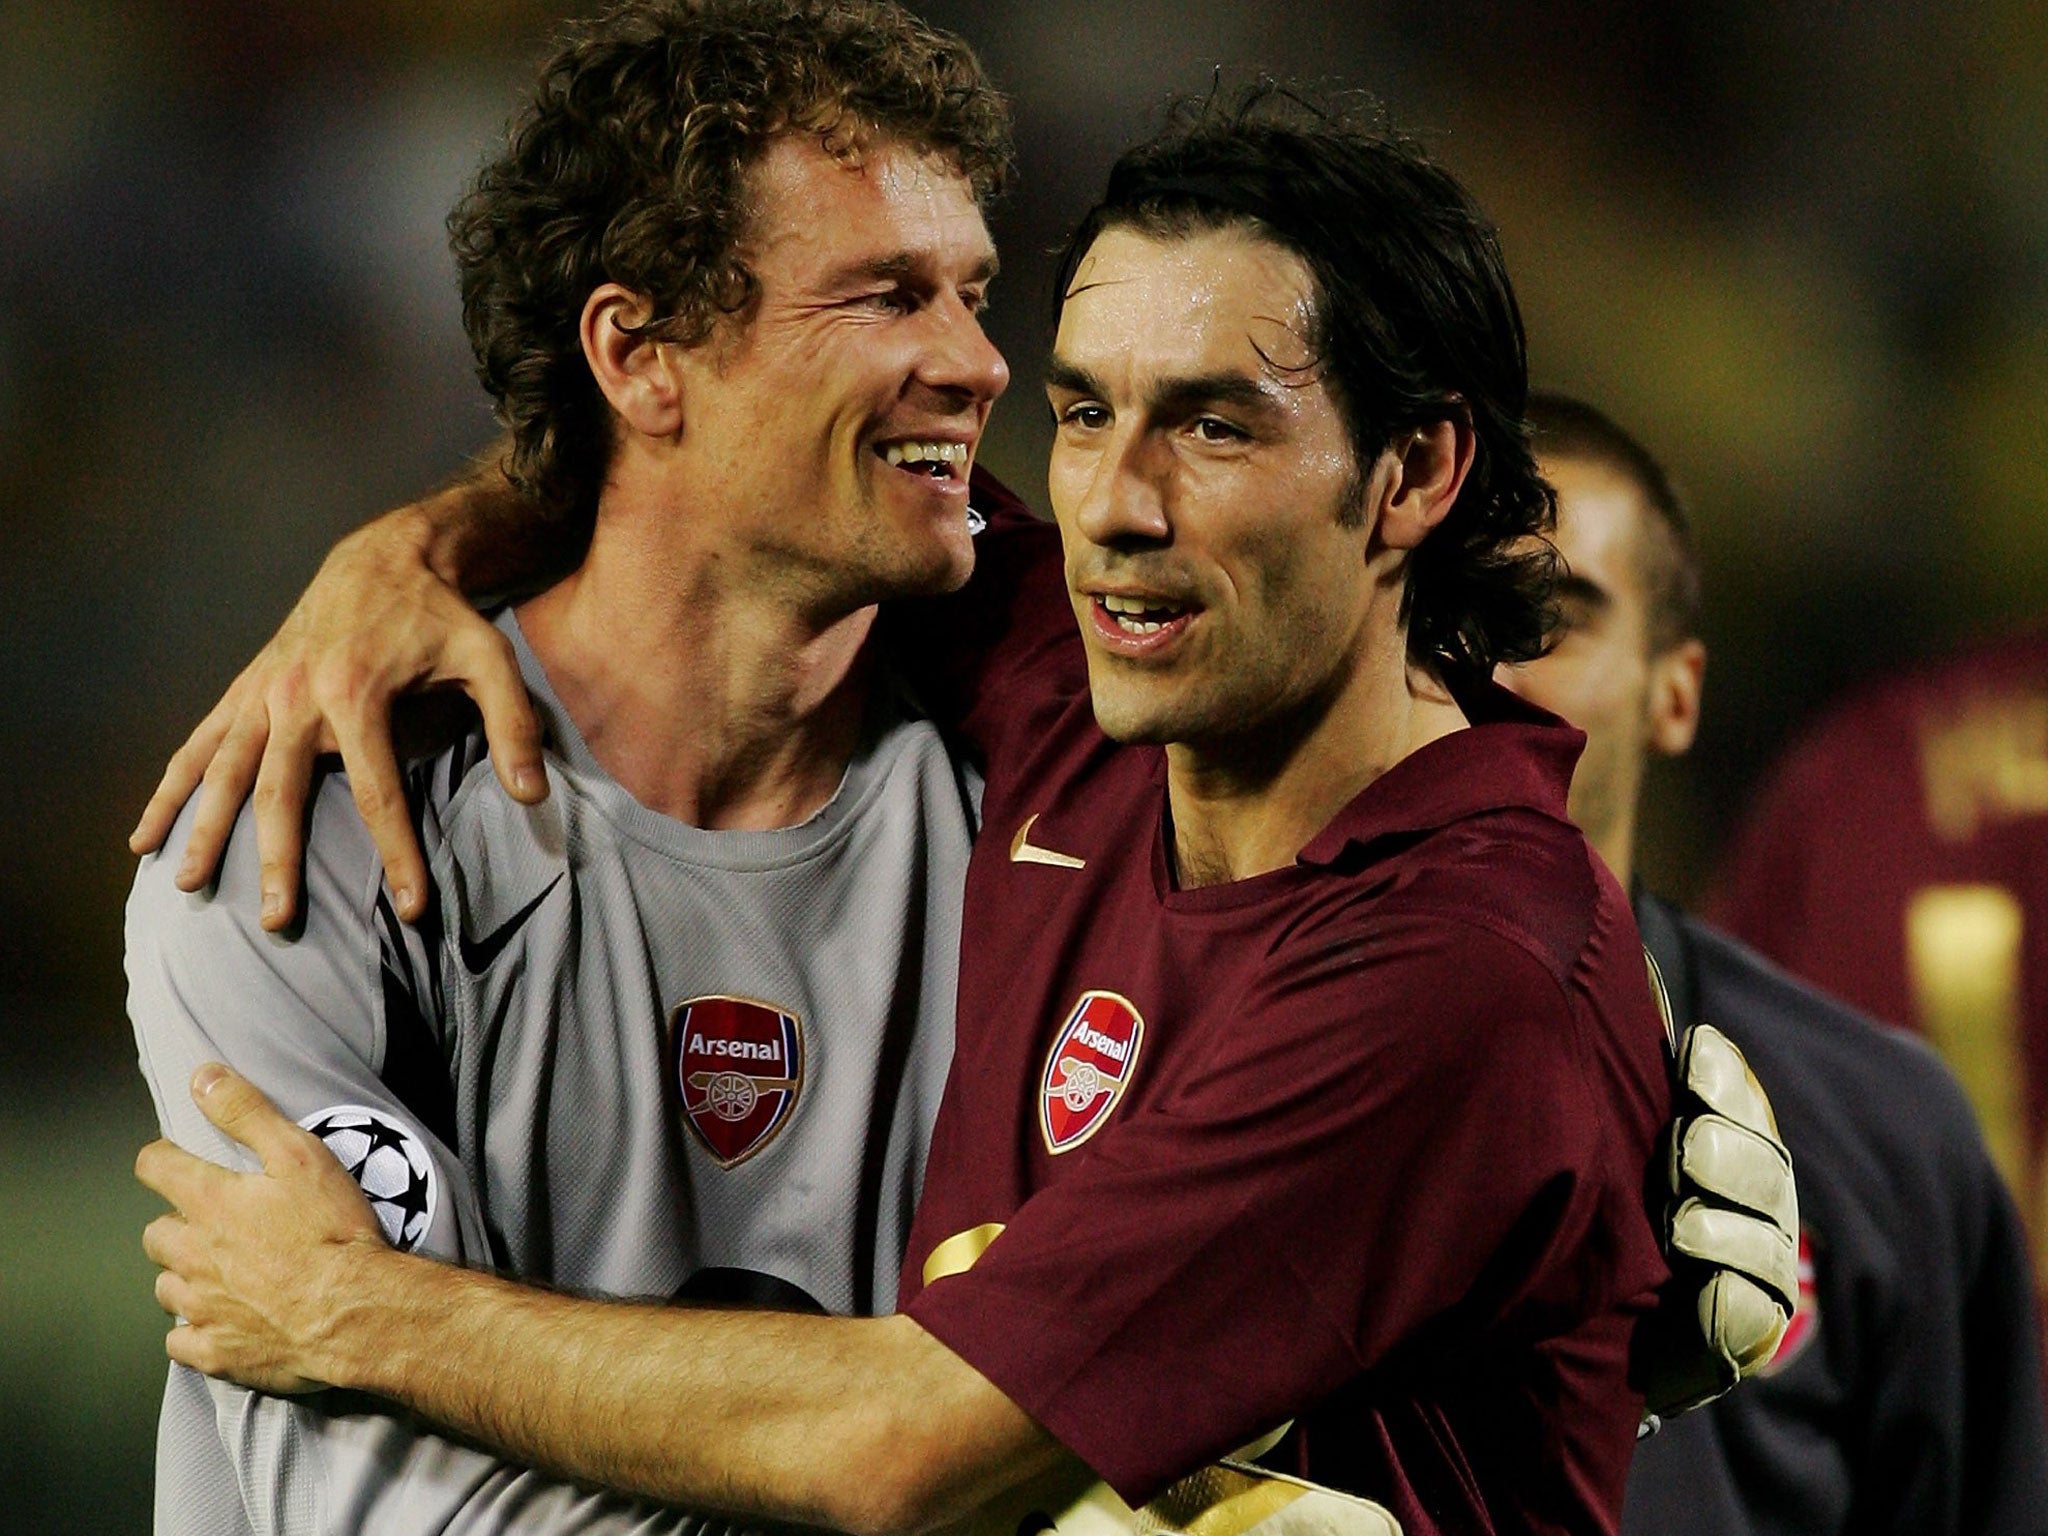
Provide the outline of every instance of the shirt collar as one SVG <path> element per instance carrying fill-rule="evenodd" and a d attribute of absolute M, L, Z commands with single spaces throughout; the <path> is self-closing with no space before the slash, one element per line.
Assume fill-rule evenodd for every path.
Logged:
<path fill-rule="evenodd" d="M 1428 744 L 1395 764 L 1366 787 L 1302 849 L 1297 862 L 1321 867 L 1336 862 L 1351 846 L 1363 846 L 1381 838 L 1429 831 L 1489 810 L 1528 808 L 1564 821 L 1571 774 L 1586 740 L 1581 731 L 1488 681 L 1452 688 L 1469 726 Z"/>

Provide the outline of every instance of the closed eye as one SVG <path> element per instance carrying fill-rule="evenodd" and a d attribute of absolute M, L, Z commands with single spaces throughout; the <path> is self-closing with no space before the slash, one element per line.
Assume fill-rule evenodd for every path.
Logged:
<path fill-rule="evenodd" d="M 846 301 L 847 307 L 865 309 L 888 314 L 905 314 L 913 312 L 918 306 L 917 297 L 904 287 L 897 286 L 856 295 Z"/>

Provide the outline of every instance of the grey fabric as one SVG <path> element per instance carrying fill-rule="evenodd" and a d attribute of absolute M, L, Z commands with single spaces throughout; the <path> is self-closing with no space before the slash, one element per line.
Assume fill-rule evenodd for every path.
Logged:
<path fill-rule="evenodd" d="M 207 1058 L 233 1062 L 297 1119 L 349 1104 L 384 1116 L 432 1156 L 436 1203 L 418 1248 L 441 1258 L 610 1295 L 670 1297 L 705 1268 L 751 1271 L 797 1287 L 835 1313 L 888 1308 L 950 1054 L 962 890 L 977 788 L 951 761 L 937 732 L 881 684 L 868 733 L 834 800 L 801 827 L 769 832 L 705 832 L 648 812 L 599 769 L 506 617 L 549 731 L 550 799 L 529 810 L 502 794 L 475 735 L 411 770 L 415 808 L 438 891 L 438 911 L 416 931 L 392 917 L 374 851 L 339 775 L 320 783 L 311 816 L 304 930 L 287 938 L 260 932 L 253 828 L 245 810 L 214 892 L 186 896 L 172 886 L 174 860 L 144 859 L 128 908 L 129 1011 L 165 1135 L 218 1162 L 247 1164 L 190 1104 L 186 1079 Z M 286 1401 L 203 1383 L 174 1367 L 161 1431 L 156 1528 L 166 1536 L 233 1531 L 236 1510 L 252 1533 L 686 1531 L 703 1523 L 553 1483 L 336 1396 Z M 729 1168 L 685 1126 L 667 1035 L 677 1005 L 708 995 L 762 1000 L 797 1017 L 803 1042 L 802 1084 L 776 1135 Z"/>

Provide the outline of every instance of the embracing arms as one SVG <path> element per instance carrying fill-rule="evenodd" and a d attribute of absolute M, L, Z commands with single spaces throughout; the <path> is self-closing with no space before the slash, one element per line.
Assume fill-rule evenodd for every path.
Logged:
<path fill-rule="evenodd" d="M 586 1302 L 413 1257 L 387 1247 L 357 1188 L 317 1141 L 281 1116 L 240 1076 L 209 1067 L 195 1081 L 206 1119 L 259 1154 L 263 1172 L 233 1173 L 155 1142 L 138 1158 L 138 1174 L 177 1208 L 150 1225 L 144 1246 L 161 1265 L 158 1301 L 182 1319 L 167 1340 L 175 1360 L 280 1393 L 326 1384 L 377 1392 L 545 1471 L 696 1507 L 868 1533 L 925 1530 L 1058 1463 L 1066 1453 L 986 1379 L 907 1318 L 846 1319 Z"/>
<path fill-rule="evenodd" d="M 358 1159 L 373 1123 L 379 1211 L 403 1246 L 446 1263 L 488 1263 L 492 1250 L 484 1209 L 460 1155 L 437 1044 L 431 946 L 380 900 L 379 858 L 336 776 L 327 776 L 313 798 L 308 845 L 306 923 L 286 942 L 257 928 L 258 869 L 246 822 L 231 843 L 212 893 L 179 892 L 166 861 L 145 860 L 128 905 L 126 970 L 137 1051 L 166 1138 L 219 1166 L 253 1165 L 195 1106 L 187 1085 L 196 1066 L 225 1059 L 266 1088 L 290 1118 L 319 1126 Z M 229 1532 L 349 1531 L 369 1536 L 482 1536 L 513 1529 L 536 1536 L 677 1536 L 698 1529 L 698 1516 L 653 1508 L 540 1475 L 342 1395 L 277 1398 L 174 1367 L 165 1386 L 155 1523 L 161 1536 L 225 1536 Z"/>
<path fill-rule="evenodd" d="M 471 692 L 481 709 L 500 777 L 515 796 L 531 801 L 545 794 L 535 721 L 504 637 L 474 613 L 462 593 L 529 579 L 561 555 L 541 513 L 519 501 L 494 470 L 373 523 L 340 544 L 284 626 L 175 757 L 137 832 L 137 845 L 161 843 L 180 801 L 203 783 L 178 883 L 188 889 L 202 885 L 220 854 L 237 805 L 254 782 L 267 929 L 282 927 L 297 905 L 303 805 L 312 755 L 339 745 L 401 913 L 416 914 L 425 894 L 424 867 L 399 785 L 389 738 L 391 701 L 404 690 L 449 681 Z M 1688 1281 L 1666 1295 L 1642 1377 L 1653 1411 L 1672 1412 L 1713 1395 L 1765 1360 L 1791 1311 L 1794 1238 L 1787 1162 L 1765 1109 L 1736 1119 L 1757 1135 L 1681 1134 L 1667 1171 L 1666 1194 L 1689 1218 L 1667 1241 Z M 1694 1092 L 1691 1111 L 1729 1118 Z"/>
<path fill-rule="evenodd" d="M 262 925 L 273 932 L 287 927 L 298 910 L 304 850 L 304 809 L 315 756 L 339 750 L 348 764 L 353 795 L 384 863 L 396 908 L 410 922 L 424 912 L 426 866 L 410 821 L 391 732 L 391 703 L 407 691 L 459 685 L 481 710 L 499 779 L 515 798 L 531 803 L 546 796 L 539 731 L 508 642 L 464 596 L 522 587 L 568 567 L 578 554 L 573 537 L 512 488 L 493 461 L 440 492 L 387 514 L 340 541 L 278 631 L 174 755 L 129 841 L 142 854 L 161 848 L 185 802 L 199 791 L 192 827 L 176 874 L 179 889 L 197 891 L 212 879 L 244 798 L 252 796 L 262 868 Z"/>

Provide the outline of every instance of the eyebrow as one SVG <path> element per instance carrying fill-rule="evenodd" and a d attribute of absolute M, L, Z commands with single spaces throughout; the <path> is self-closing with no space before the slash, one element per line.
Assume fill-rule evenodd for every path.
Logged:
<path fill-rule="evenodd" d="M 1153 381 L 1147 388 L 1142 402 L 1150 411 L 1208 403 L 1232 404 L 1246 409 L 1271 410 L 1275 404 L 1270 386 L 1238 372 L 1216 372 L 1205 374 L 1170 376 Z M 1085 368 L 1055 354 L 1046 367 L 1046 387 L 1080 395 L 1107 397 L 1103 382 Z"/>
<path fill-rule="evenodd" d="M 1567 571 L 1558 578 L 1555 590 L 1557 598 L 1561 601 L 1575 602 L 1592 611 L 1601 612 L 1612 606 L 1613 598 L 1605 588 L 1585 577 Z"/>
<path fill-rule="evenodd" d="M 864 281 L 904 281 L 916 278 L 929 267 L 930 257 L 911 252 L 897 252 L 853 264 L 833 273 L 832 286 Z M 998 256 L 992 250 L 968 274 L 968 282 L 990 282 L 998 273 L 1000 264 Z"/>

